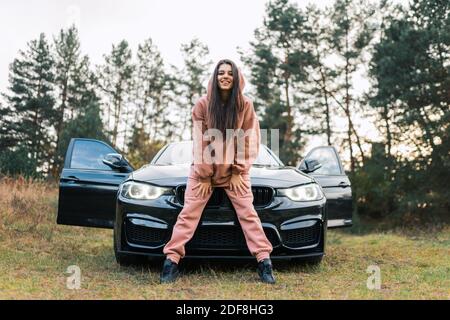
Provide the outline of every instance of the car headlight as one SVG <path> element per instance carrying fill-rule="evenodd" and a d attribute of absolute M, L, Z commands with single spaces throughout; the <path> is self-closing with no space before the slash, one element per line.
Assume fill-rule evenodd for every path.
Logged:
<path fill-rule="evenodd" d="M 129 199 L 152 200 L 156 199 L 162 195 L 167 194 L 171 194 L 173 193 L 171 188 L 165 188 L 137 182 L 130 181 L 123 184 L 120 194 L 121 196 Z"/>
<path fill-rule="evenodd" d="M 311 183 L 313 184 L 309 184 L 291 188 L 283 189 L 278 189 L 279 195 L 286 196 L 290 199 L 294 201 L 310 201 L 319 200 L 324 197 L 323 193 L 319 185 L 315 183 Z"/>

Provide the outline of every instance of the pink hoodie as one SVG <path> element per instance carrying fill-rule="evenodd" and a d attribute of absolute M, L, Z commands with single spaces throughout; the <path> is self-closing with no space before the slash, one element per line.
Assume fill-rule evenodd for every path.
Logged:
<path fill-rule="evenodd" d="M 234 138 L 225 143 L 225 139 L 215 139 L 211 142 L 211 134 L 205 133 L 208 129 L 208 104 L 211 91 L 211 87 L 212 81 L 210 80 L 207 95 L 201 97 L 192 110 L 194 148 L 194 162 L 191 166 L 191 177 L 203 182 L 210 181 L 213 186 L 218 187 L 228 186 L 230 178 L 232 173 L 247 176 L 252 165 L 259 153 L 260 137 L 260 131 L 259 122 L 253 104 L 252 100 L 244 95 L 244 107 L 242 111 L 238 113 L 237 120 L 237 129 L 242 129 L 246 134 L 245 138 Z M 242 91 L 246 83 L 240 70 L 239 69 L 240 89 Z M 211 148 L 215 151 L 212 152 L 207 148 Z M 217 151 L 222 150 L 222 153 Z"/>

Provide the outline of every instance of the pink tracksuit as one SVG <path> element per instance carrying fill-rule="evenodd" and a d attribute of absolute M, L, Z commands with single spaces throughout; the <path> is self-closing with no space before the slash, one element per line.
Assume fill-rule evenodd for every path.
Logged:
<path fill-rule="evenodd" d="M 235 210 L 244 233 L 248 248 L 252 255 L 256 257 L 258 262 L 269 257 L 273 247 L 263 231 L 261 222 L 253 205 L 253 194 L 251 190 L 249 171 L 258 154 L 260 140 L 259 123 L 251 100 L 243 95 L 244 102 L 243 110 L 239 111 L 237 119 L 237 128 L 251 133 L 244 140 L 244 153 L 240 153 L 233 143 L 229 145 L 229 141 L 214 140 L 213 142 L 205 142 L 203 136 L 208 128 L 208 96 L 202 97 L 193 108 L 192 117 L 194 124 L 194 150 L 197 146 L 202 151 L 210 145 L 215 151 L 221 150 L 224 154 L 220 163 L 216 163 L 210 158 L 206 159 L 203 153 L 199 152 L 202 158 L 192 164 L 185 193 L 184 206 L 178 217 L 170 240 L 165 246 L 163 251 L 167 258 L 176 263 L 185 256 L 185 245 L 193 236 L 200 220 L 203 211 L 212 193 L 210 191 L 205 198 L 196 196 L 196 185 L 201 181 L 211 182 L 212 187 L 223 187 Z M 231 191 L 229 187 L 229 181 L 232 174 L 240 174 L 247 185 L 243 194 L 235 190 Z M 242 91 L 244 84 L 242 74 L 240 73 L 240 88 Z M 198 124 L 196 134 L 196 124 Z"/>

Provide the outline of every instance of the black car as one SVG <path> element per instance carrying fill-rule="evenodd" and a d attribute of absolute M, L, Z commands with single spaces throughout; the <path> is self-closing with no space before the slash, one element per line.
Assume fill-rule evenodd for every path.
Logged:
<path fill-rule="evenodd" d="M 149 164 L 135 171 L 127 160 L 106 143 L 97 140 L 74 138 L 69 145 L 60 179 L 58 216 L 56 221 L 60 224 L 106 228 L 114 228 L 114 251 L 118 263 L 125 265 L 141 262 L 148 257 L 163 257 L 162 249 L 169 239 L 178 215 L 183 207 L 184 196 L 192 155 L 192 141 L 172 143 L 162 148 Z M 285 166 L 269 148 L 261 144 L 259 155 L 250 171 L 255 208 L 260 218 L 265 232 L 273 246 L 272 259 L 299 259 L 317 263 L 321 261 L 325 248 L 327 228 L 349 226 L 352 222 L 351 187 L 334 147 L 321 147 L 313 149 L 303 160 L 298 168 Z M 186 246 L 186 257 L 211 259 L 216 258 L 252 258 L 247 248 L 244 236 L 233 207 L 222 188 L 215 188 L 204 211 L 198 227 L 192 239 Z"/>

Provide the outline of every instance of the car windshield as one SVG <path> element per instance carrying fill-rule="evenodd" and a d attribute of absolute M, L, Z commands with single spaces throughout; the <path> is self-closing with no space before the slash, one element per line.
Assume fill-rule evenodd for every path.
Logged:
<path fill-rule="evenodd" d="M 177 165 L 190 164 L 192 163 L 193 143 L 188 141 L 189 142 L 182 142 L 172 143 L 168 145 L 154 161 L 153 163 L 157 165 Z M 261 145 L 259 150 L 259 154 L 257 158 L 253 164 L 255 166 L 284 166 L 280 159 L 265 146 Z"/>

